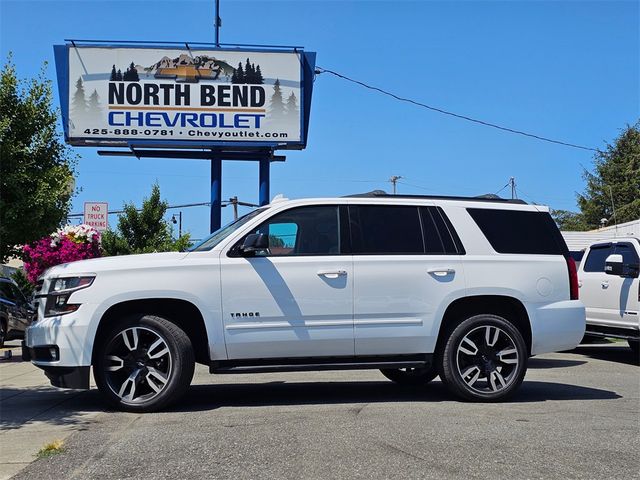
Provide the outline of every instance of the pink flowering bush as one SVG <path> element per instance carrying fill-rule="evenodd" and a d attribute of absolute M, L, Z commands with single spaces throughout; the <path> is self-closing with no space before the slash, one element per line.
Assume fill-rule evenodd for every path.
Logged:
<path fill-rule="evenodd" d="M 54 233 L 22 248 L 24 265 L 28 280 L 35 285 L 39 276 L 47 269 L 53 266 L 65 263 L 86 259 L 95 258 L 101 256 L 101 237 L 99 232 L 92 227 L 85 225 L 72 226 L 68 225 Z"/>

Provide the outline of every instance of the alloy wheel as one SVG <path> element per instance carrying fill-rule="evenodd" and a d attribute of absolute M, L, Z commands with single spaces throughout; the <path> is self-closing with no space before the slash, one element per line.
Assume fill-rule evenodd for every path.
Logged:
<path fill-rule="evenodd" d="M 516 344 L 511 336 L 504 330 L 494 325 L 484 325 L 475 328 L 468 332 L 459 343 L 456 352 L 456 361 L 458 374 L 468 388 L 478 393 L 484 394 L 500 392 L 509 386 L 517 377 L 520 360 Z"/>
<path fill-rule="evenodd" d="M 160 395 L 169 382 L 172 372 L 173 359 L 167 341 L 157 332 L 149 328 L 137 326 L 125 329 L 113 336 L 105 350 L 104 374 L 107 385 L 122 402 L 128 404 L 135 404 L 149 401 Z"/>

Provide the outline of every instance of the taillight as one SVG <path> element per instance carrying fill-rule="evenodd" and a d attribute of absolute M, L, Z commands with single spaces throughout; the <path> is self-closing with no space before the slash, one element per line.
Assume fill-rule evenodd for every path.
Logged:
<path fill-rule="evenodd" d="M 576 264 L 574 259 L 570 255 L 565 256 L 566 261 L 569 275 L 570 291 L 570 300 L 579 300 L 579 295 L 578 278 Z"/>

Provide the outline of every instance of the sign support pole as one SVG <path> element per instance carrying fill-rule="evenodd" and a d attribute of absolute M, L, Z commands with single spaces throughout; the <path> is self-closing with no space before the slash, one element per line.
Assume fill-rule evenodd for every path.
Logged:
<path fill-rule="evenodd" d="M 270 159 L 262 157 L 259 161 L 259 205 L 262 206 L 269 204 L 270 194 Z"/>
<path fill-rule="evenodd" d="M 221 227 L 221 209 L 222 207 L 221 202 L 222 190 L 221 192 L 222 184 L 222 160 L 216 156 L 212 156 L 211 161 L 211 196 L 210 219 L 210 233 L 212 233 Z"/>

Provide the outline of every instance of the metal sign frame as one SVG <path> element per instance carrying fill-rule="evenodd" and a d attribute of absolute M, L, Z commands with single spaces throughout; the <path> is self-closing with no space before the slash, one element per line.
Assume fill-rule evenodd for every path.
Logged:
<path fill-rule="evenodd" d="M 315 67 L 316 53 L 304 51 L 303 47 L 295 46 L 254 45 L 242 44 L 216 44 L 197 42 L 169 42 L 94 40 L 85 40 L 65 39 L 66 44 L 54 45 L 54 53 L 65 142 L 78 146 L 105 147 L 127 147 L 127 150 L 111 151 L 99 151 L 99 155 L 114 156 L 134 156 L 140 158 L 206 159 L 211 163 L 211 193 L 210 232 L 220 229 L 221 224 L 222 160 L 259 161 L 259 202 L 261 206 L 269 203 L 270 193 L 270 162 L 275 161 L 284 161 L 285 157 L 273 155 L 276 150 L 303 150 L 307 143 Z M 240 52 L 261 52 L 294 53 L 298 55 L 301 70 L 300 101 L 301 114 L 300 141 L 290 142 L 234 142 L 195 140 L 181 140 L 167 141 L 142 139 L 124 141 L 116 139 L 104 139 L 100 142 L 79 141 L 69 137 L 69 50 L 78 47 L 127 48 L 141 48 L 174 49 L 185 46 L 188 50 L 228 51 L 235 48 Z"/>
<path fill-rule="evenodd" d="M 269 46 L 226 44 L 215 44 L 196 42 L 148 42 L 82 40 L 66 39 L 67 44 L 53 45 L 65 141 L 73 146 L 112 147 L 132 146 L 162 148 L 224 148 L 245 149 L 262 148 L 300 150 L 306 147 L 308 132 L 316 52 L 305 52 L 302 47 L 292 46 Z M 208 140 L 200 139 L 190 140 L 132 139 L 102 138 L 98 141 L 69 136 L 69 113 L 70 107 L 69 88 L 69 58 L 72 49 L 81 47 L 98 48 L 110 48 L 153 49 L 164 50 L 185 48 L 190 52 L 207 51 L 215 51 L 239 53 L 292 53 L 297 55 L 300 61 L 300 98 L 301 119 L 300 132 L 301 137 L 299 141 L 284 142 L 280 141 L 266 142 Z"/>

